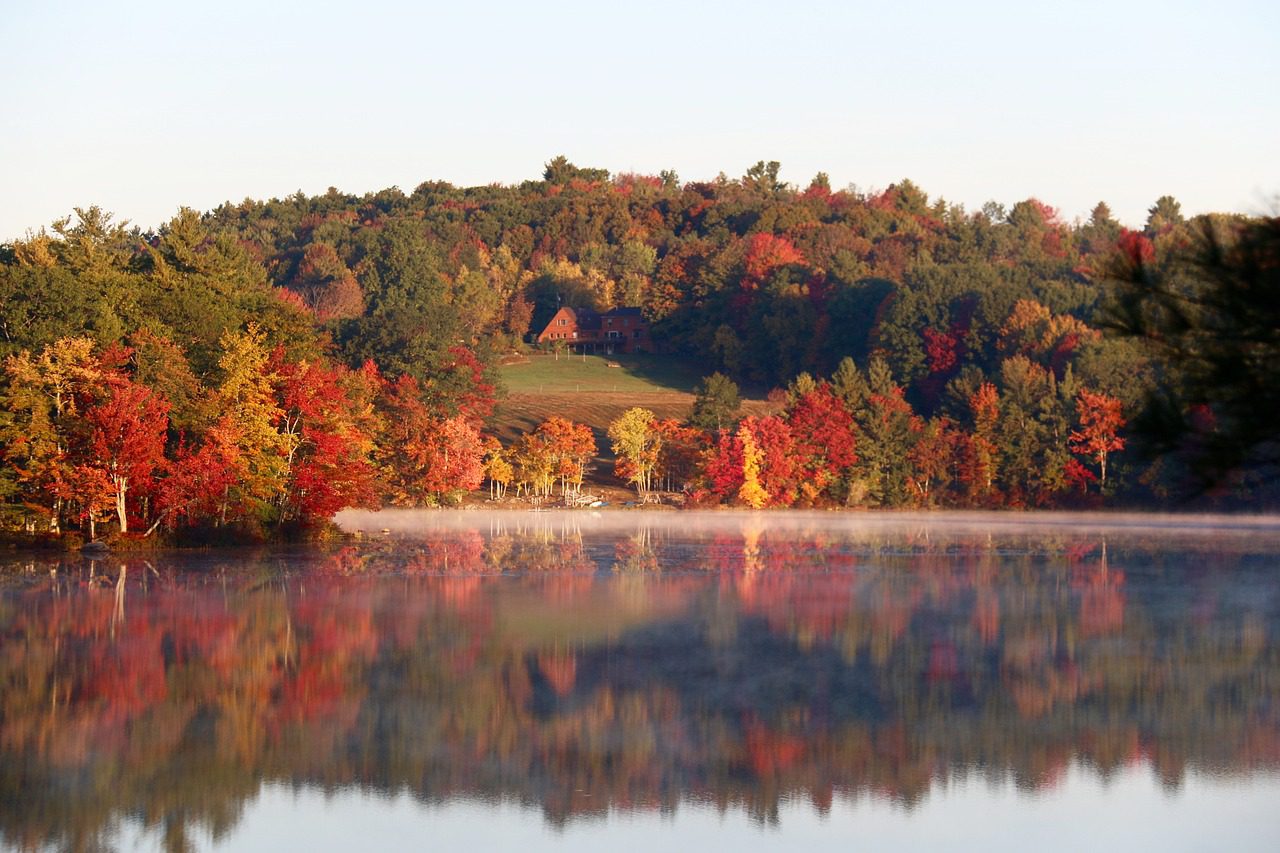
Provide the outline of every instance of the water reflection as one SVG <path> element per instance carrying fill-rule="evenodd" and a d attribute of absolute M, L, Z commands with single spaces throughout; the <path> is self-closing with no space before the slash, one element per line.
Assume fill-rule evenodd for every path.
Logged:
<path fill-rule="evenodd" d="M 15 847 L 92 848 L 109 839 L 127 816 L 173 850 L 205 831 L 228 838 L 265 784 L 411 794 L 419 803 L 514 802 L 536 808 L 554 827 L 625 810 L 669 810 L 695 801 L 719 810 L 740 809 L 767 826 L 799 800 L 821 813 L 870 795 L 913 809 L 938 782 L 982 778 L 1051 793 L 1075 767 L 1104 780 L 1147 767 L 1172 791 L 1193 774 L 1248 780 L 1280 770 L 1280 536 L 1267 524 L 1232 530 L 944 527 L 917 521 L 857 526 L 843 520 L 726 518 L 698 528 L 677 517 L 614 519 L 516 517 L 472 519 L 459 514 L 381 531 L 370 522 L 365 540 L 323 552 L 164 556 L 112 561 L 25 559 L 7 563 L 0 603 L 0 837 Z"/>

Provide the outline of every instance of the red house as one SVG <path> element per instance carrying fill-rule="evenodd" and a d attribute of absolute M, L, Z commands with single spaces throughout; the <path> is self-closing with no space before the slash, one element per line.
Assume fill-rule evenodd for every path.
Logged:
<path fill-rule="evenodd" d="M 559 309 L 536 339 L 538 343 L 562 343 L 571 349 L 580 352 L 620 353 L 652 350 L 649 327 L 639 308 L 616 308 L 603 313 L 571 308 L 566 306 Z"/>

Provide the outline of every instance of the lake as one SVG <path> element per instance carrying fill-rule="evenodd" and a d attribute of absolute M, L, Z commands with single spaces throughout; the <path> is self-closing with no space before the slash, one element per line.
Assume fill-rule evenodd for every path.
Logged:
<path fill-rule="evenodd" d="M 10 849 L 502 849 L 634 850 L 671 849 L 1276 849 L 1280 835 L 1280 519 L 1101 515 L 456 512 L 344 513 L 338 521 L 360 539 L 324 547 L 111 556 L 0 555 L 0 844 Z"/>

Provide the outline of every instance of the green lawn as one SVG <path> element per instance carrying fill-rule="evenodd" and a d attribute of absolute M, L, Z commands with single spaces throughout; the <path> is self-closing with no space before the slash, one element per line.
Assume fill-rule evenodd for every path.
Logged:
<path fill-rule="evenodd" d="M 652 410 L 658 418 L 685 419 L 694 401 L 691 390 L 703 378 L 703 366 L 697 361 L 647 354 L 604 356 L 555 356 L 542 354 L 531 356 L 528 362 L 500 366 L 499 375 L 508 395 L 501 399 L 487 429 L 508 446 L 553 415 L 591 426 L 598 450 L 588 481 L 594 484 L 618 485 L 611 476 L 613 456 L 606 433 L 609 424 L 629 408 L 640 406 Z M 773 412 L 777 407 L 761 399 L 744 399 L 742 414 L 761 416 Z"/>
<path fill-rule="evenodd" d="M 608 392 L 631 393 L 671 391 L 690 393 L 703 375 L 697 365 L 663 356 L 649 354 L 562 356 L 557 360 L 553 355 L 532 355 L 528 363 L 501 366 L 499 371 L 502 382 L 508 392 L 514 394 L 555 394 L 581 392 Z"/>

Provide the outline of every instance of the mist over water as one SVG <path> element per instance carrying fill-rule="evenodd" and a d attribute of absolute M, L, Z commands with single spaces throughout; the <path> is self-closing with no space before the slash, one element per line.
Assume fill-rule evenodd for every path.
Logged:
<path fill-rule="evenodd" d="M 760 528 L 789 533 L 813 531 L 869 532 L 874 531 L 930 531 L 971 534 L 999 531 L 1071 531 L 1089 533 L 1150 530 L 1167 534 L 1182 531 L 1199 536 L 1233 536 L 1238 533 L 1280 535 L 1280 515 L 1143 513 L 1107 512 L 1006 512 L 960 511 L 899 512 L 895 511 L 859 512 L 780 510 L 727 510 L 687 511 L 665 510 L 491 510 L 470 508 L 466 510 L 436 510 L 386 509 L 378 511 L 346 510 L 335 516 L 335 523 L 348 532 L 376 533 L 386 530 L 399 536 L 434 530 L 555 527 L 614 532 L 648 528 L 680 530 L 692 535 Z"/>
<path fill-rule="evenodd" d="M 1280 518 L 971 513 L 489 512 L 470 511 L 343 513 L 338 522 L 360 538 L 326 548 L 154 555 L 93 560 L 24 555 L 0 560 L 0 840 L 14 848 L 100 846 L 272 848 L 291 843 L 319 848 L 418 843 L 626 848 L 698 844 L 754 847 L 888 845 L 1077 849 L 1091 837 L 1169 847 L 1270 849 L 1280 823 Z"/>

